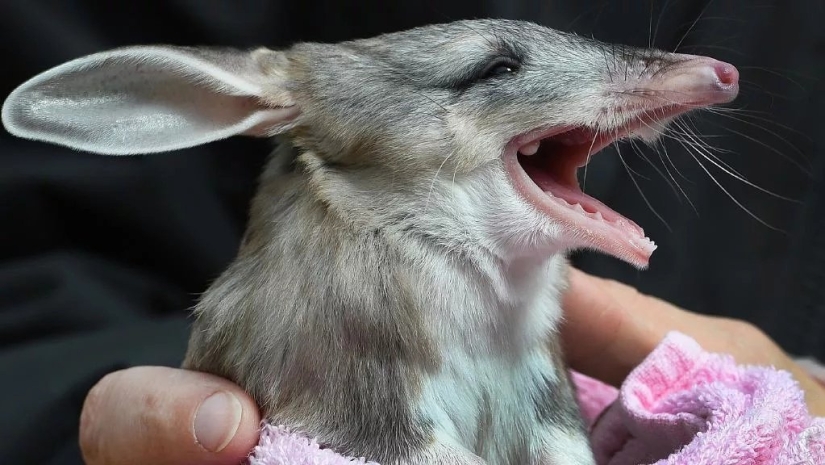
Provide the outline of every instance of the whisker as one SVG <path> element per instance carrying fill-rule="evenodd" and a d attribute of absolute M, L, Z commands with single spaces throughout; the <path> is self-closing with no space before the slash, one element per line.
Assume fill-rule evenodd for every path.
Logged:
<path fill-rule="evenodd" d="M 749 119 L 753 119 L 774 125 L 786 130 L 794 133 L 804 138 L 809 142 L 813 142 L 813 139 L 805 133 L 786 125 L 758 115 L 769 115 L 772 113 L 732 108 L 720 107 L 710 107 L 706 110 L 710 113 L 726 117 L 742 122 L 742 120 L 729 115 L 730 114 L 741 114 Z"/>
<path fill-rule="evenodd" d="M 715 147 L 707 142 L 708 136 L 702 135 L 701 137 L 697 136 L 700 131 L 693 120 L 689 115 L 684 115 L 687 117 L 674 122 L 674 126 L 681 130 L 681 135 L 690 138 L 710 152 L 715 152 L 721 154 L 729 154 L 734 152 L 732 150 Z M 715 136 L 718 137 L 725 137 L 723 136 Z"/>
<path fill-rule="evenodd" d="M 635 175 L 641 178 L 646 181 L 650 181 L 650 178 L 647 177 L 638 172 L 639 171 L 633 170 L 628 164 L 627 169 L 629 170 Z"/>
<path fill-rule="evenodd" d="M 749 70 L 747 69 L 762 71 L 787 80 L 798 87 L 801 91 L 809 91 L 803 85 L 778 71 L 770 68 L 758 66 L 746 65 L 744 66 L 738 66 L 736 67 L 742 70 Z M 801 75 L 799 76 L 813 81 L 817 81 L 817 79 L 815 78 Z"/>
<path fill-rule="evenodd" d="M 732 168 L 723 161 L 719 159 L 709 151 L 705 150 L 699 145 L 690 144 L 696 151 L 712 164 L 727 174 L 749 186 L 777 198 L 794 203 L 801 203 L 799 200 L 793 199 L 773 192 L 755 184 L 748 180 L 740 173 Z"/>
<path fill-rule="evenodd" d="M 758 222 L 772 230 L 786 234 L 786 232 L 767 223 L 747 208 L 726 189 L 721 184 L 688 148 L 684 146 L 685 149 L 701 168 L 722 191 L 737 205 L 750 216 Z"/>
<path fill-rule="evenodd" d="M 655 209 L 644 194 L 638 183 L 632 173 L 633 172 L 625 161 L 621 154 L 620 148 L 618 143 L 614 142 L 614 146 L 616 149 L 619 158 L 621 162 L 624 166 L 628 173 L 631 180 L 636 187 L 644 201 L 657 218 L 665 225 L 669 232 L 673 232 L 669 225 L 659 213 Z"/>
<path fill-rule="evenodd" d="M 667 172 L 674 184 L 669 183 L 673 189 L 673 185 L 677 186 L 679 191 L 683 194 L 685 198 L 691 206 L 693 210 L 697 213 L 698 217 L 698 211 L 693 203 L 687 194 L 684 190 L 679 184 L 673 176 L 663 159 L 660 152 L 656 151 L 659 156 L 661 162 L 662 161 L 663 166 Z M 650 160 L 645 157 L 642 157 L 655 168 L 658 173 L 664 177 L 660 170 Z M 643 119 L 639 118 L 639 121 L 646 126 L 650 127 Z M 667 153 L 665 146 L 663 142 L 659 142 L 659 143 L 665 151 Z M 679 198 L 678 193 L 676 193 L 678 200 Z M 635 144 L 631 144 L 636 148 Z M 673 164 L 672 159 L 670 164 Z M 667 178 L 664 179 L 667 181 Z"/>
<path fill-rule="evenodd" d="M 709 0 L 705 5 L 684 35 L 682 37 L 673 50 L 674 52 L 678 49 L 694 28 L 698 22 L 702 17 L 709 7 L 713 2 L 713 0 Z"/>
<path fill-rule="evenodd" d="M 744 91 L 752 91 L 752 93 L 760 94 L 764 94 L 771 97 L 771 106 L 773 106 L 775 100 L 789 101 L 793 101 L 793 98 L 787 95 L 780 94 L 769 90 L 766 88 L 753 81 L 748 80 L 744 79 L 740 79 L 740 88 Z"/>
<path fill-rule="evenodd" d="M 452 156 L 455 152 L 450 152 L 444 159 L 440 165 L 432 179 L 430 187 L 428 191 L 427 198 L 425 204 L 424 211 L 428 211 L 429 204 L 432 192 L 434 191 L 434 187 L 437 180 L 439 174 L 443 167 L 446 163 Z"/>
<path fill-rule="evenodd" d="M 666 181 L 668 185 L 674 193 L 674 194 L 681 203 L 681 199 L 679 196 L 679 192 L 677 189 L 658 167 L 648 158 L 644 154 L 642 150 L 639 146 L 632 138 L 629 142 L 635 154 L 640 158 L 646 162 Z"/>
<path fill-rule="evenodd" d="M 779 134 L 761 125 L 733 115 L 732 112 L 723 112 L 715 111 L 711 108 L 697 106 L 696 108 L 726 117 L 750 126 L 755 127 L 775 137 L 785 143 L 799 155 L 801 156 L 806 163 L 811 163 L 802 151 Z M 772 151 L 796 166 L 806 174 L 810 176 L 812 168 L 803 166 L 800 162 L 775 148 L 759 140 L 731 128 L 727 126 L 716 123 L 709 119 L 708 122 L 735 134 L 739 135 Z M 680 104 L 660 95 L 644 95 L 644 97 L 669 103 Z M 639 93 L 617 91 L 614 93 L 633 95 L 639 97 Z"/>
<path fill-rule="evenodd" d="M 652 48 L 653 34 L 653 14 L 655 2 L 650 0 L 649 28 L 648 39 L 648 49 Z"/>
<path fill-rule="evenodd" d="M 803 152 L 793 144 L 779 134 L 765 127 L 764 126 L 730 114 L 721 114 L 719 115 L 741 123 L 764 131 L 780 140 L 786 144 L 798 154 L 807 162 L 810 162 L 804 152 Z M 793 131 L 792 129 L 779 125 L 779 126 Z"/>
<path fill-rule="evenodd" d="M 579 21 L 588 15 L 593 12 L 598 8 L 599 12 L 595 19 L 595 23 L 599 22 L 598 21 L 598 17 L 607 4 L 607 2 L 602 2 L 601 6 L 597 3 L 586 10 L 571 21 L 567 26 L 565 30 L 572 30 L 574 25 Z"/>
<path fill-rule="evenodd" d="M 675 164 L 672 159 L 669 155 L 666 144 L 662 143 L 662 147 L 665 154 L 665 158 L 671 165 L 676 172 L 682 179 L 691 184 L 696 184 L 688 178 L 683 174 L 681 172 Z"/>
<path fill-rule="evenodd" d="M 745 138 L 753 142 L 778 155 L 801 170 L 805 175 L 812 176 L 812 169 L 804 166 L 792 157 L 760 140 L 739 131 L 734 130 L 729 127 L 708 121 L 709 123 L 720 127 L 732 133 Z M 798 153 L 802 154 L 797 148 Z"/>
<path fill-rule="evenodd" d="M 656 152 L 662 162 L 663 166 L 670 177 L 676 185 L 691 207 L 698 217 L 699 213 L 695 205 L 686 192 L 677 181 L 671 172 L 664 160 L 661 153 L 657 150 Z M 671 165 L 675 166 L 667 153 L 666 146 L 663 141 L 660 145 L 666 156 Z M 681 177 L 689 182 L 689 180 L 679 173 Z"/>
<path fill-rule="evenodd" d="M 670 0 L 665 0 L 665 2 L 659 15 L 654 32 L 653 33 L 653 37 L 651 43 L 651 44 L 655 44 L 658 33 L 659 27 L 661 23 L 661 21 L 669 5 Z"/>
<path fill-rule="evenodd" d="M 583 178 L 582 188 L 583 192 L 586 187 L 587 176 L 588 168 L 592 155 L 592 150 L 599 135 L 599 130 L 594 131 L 594 136 L 590 146 L 588 150 L 587 156 L 587 160 L 584 169 L 585 167 Z"/>
<path fill-rule="evenodd" d="M 700 132 L 694 127 L 692 132 L 687 124 L 689 120 L 679 119 L 681 120 L 672 122 L 664 136 L 670 138 L 676 138 L 673 136 L 691 137 L 695 137 L 695 132 Z M 733 153 L 733 151 L 726 149 L 715 147 L 705 141 L 709 138 L 721 138 L 726 136 L 720 135 L 712 135 L 708 136 L 703 134 L 701 138 L 697 138 L 696 142 L 704 146 L 707 150 L 723 154 L 728 153 Z M 678 124 L 680 123 L 685 123 L 682 125 Z"/>
<path fill-rule="evenodd" d="M 739 56 L 747 56 L 747 54 L 741 51 L 734 48 L 720 45 L 710 44 L 694 44 L 692 45 L 687 45 L 681 49 L 684 52 L 688 52 L 692 50 L 717 50 L 727 52 Z"/>
<path fill-rule="evenodd" d="M 699 132 L 695 126 L 691 127 L 688 123 L 693 121 L 689 119 L 687 121 L 683 120 L 674 123 L 674 125 L 682 130 L 684 137 L 692 141 L 691 145 L 695 146 L 701 149 L 709 155 L 713 157 L 721 163 L 727 168 L 738 175 L 743 176 L 729 165 L 713 154 L 715 152 L 723 154 L 728 153 L 733 153 L 733 151 L 714 147 L 705 141 L 704 136 L 700 138 L 695 134 Z"/>

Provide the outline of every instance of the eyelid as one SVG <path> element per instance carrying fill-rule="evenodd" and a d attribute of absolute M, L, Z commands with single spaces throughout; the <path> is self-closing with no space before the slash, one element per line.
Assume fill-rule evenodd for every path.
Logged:
<path fill-rule="evenodd" d="M 475 69 L 470 71 L 465 75 L 447 84 L 449 89 L 461 92 L 491 77 L 487 75 L 496 67 L 501 66 L 509 66 L 513 68 L 517 71 L 523 66 L 522 60 L 506 52 L 488 57 L 483 66 L 480 62 Z"/>
<path fill-rule="evenodd" d="M 485 66 L 480 74 L 480 79 L 485 79 L 491 71 L 500 66 L 506 66 L 514 69 L 514 71 L 518 70 L 521 66 L 521 62 L 518 60 L 510 56 L 503 56 L 498 56 L 491 60 L 489 64 Z"/>

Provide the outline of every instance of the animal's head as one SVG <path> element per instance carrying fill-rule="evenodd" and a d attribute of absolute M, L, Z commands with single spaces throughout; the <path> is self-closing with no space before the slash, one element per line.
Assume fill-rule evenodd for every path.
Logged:
<path fill-rule="evenodd" d="M 670 119 L 688 111 L 732 100 L 738 92 L 738 73 L 733 66 L 708 58 L 613 46 L 520 21 L 476 20 L 429 26 L 373 38 L 334 44 L 301 43 L 287 49 L 245 51 L 153 46 L 125 48 L 80 58 L 45 72 L 17 88 L 3 105 L 3 123 L 10 132 L 21 137 L 50 142 L 85 151 L 112 155 L 157 153 L 186 148 L 237 135 L 260 137 L 285 135 L 296 148 L 316 194 L 344 216 L 372 218 L 379 223 L 397 221 L 441 239 L 449 246 L 470 242 L 501 255 L 528 254 L 577 247 L 593 247 L 643 267 L 654 248 L 639 227 L 579 190 L 575 172 L 595 153 L 616 140 L 631 137 L 654 140 Z"/>

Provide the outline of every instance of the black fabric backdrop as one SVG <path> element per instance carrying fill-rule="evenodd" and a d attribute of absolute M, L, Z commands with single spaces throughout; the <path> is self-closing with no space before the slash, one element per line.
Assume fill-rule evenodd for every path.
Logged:
<path fill-rule="evenodd" d="M 676 175 L 695 207 L 678 198 L 652 166 L 626 148 L 621 155 L 639 175 L 639 185 L 666 222 L 660 221 L 642 199 L 614 151 L 596 158 L 589 170 L 586 190 L 641 223 L 660 245 L 647 272 L 639 272 L 616 260 L 593 254 L 577 254 L 575 262 L 589 271 L 623 280 L 692 310 L 754 320 L 791 352 L 825 356 L 822 277 L 825 272 L 825 191 L 823 85 L 825 74 L 825 7 L 821 1 L 697 0 L 641 1 L 470 0 L 437 2 L 375 1 L 180 0 L 128 2 L 33 0 L 0 1 L 1 93 L 4 98 L 14 87 L 40 71 L 81 55 L 123 45 L 151 43 L 283 46 L 297 40 L 334 41 L 453 19 L 491 16 L 527 19 L 611 41 L 645 46 L 656 28 L 655 46 L 673 50 L 696 19 L 701 16 L 678 50 L 710 54 L 739 66 L 744 84 L 736 107 L 755 112 L 744 122 L 709 114 L 694 117 L 694 126 L 716 146 L 730 151 L 723 158 L 754 183 L 803 202 L 793 203 L 770 197 L 711 167 L 711 171 L 741 203 L 781 232 L 762 225 L 732 202 L 679 144 L 669 143 L 668 152 L 687 181 Z M 246 208 L 268 147 L 263 141 L 230 140 L 176 153 L 136 158 L 105 158 L 16 139 L 3 132 L 0 136 L 0 441 L 0 462 L 42 465 L 80 463 L 76 426 L 82 400 L 89 387 L 107 371 L 136 364 L 179 364 L 187 338 L 186 310 L 233 257 L 246 219 Z M 808 173 L 790 161 L 806 165 Z M 662 169 L 656 155 L 648 155 Z"/>

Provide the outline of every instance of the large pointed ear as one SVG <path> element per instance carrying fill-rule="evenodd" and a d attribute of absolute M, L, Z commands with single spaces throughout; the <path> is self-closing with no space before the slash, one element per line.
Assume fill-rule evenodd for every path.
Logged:
<path fill-rule="evenodd" d="M 2 122 L 9 132 L 19 137 L 58 144 L 83 151 L 114 155 L 153 153 L 186 148 L 237 135 L 268 136 L 288 130 L 300 114 L 287 90 L 287 60 L 283 53 L 264 49 L 248 51 L 151 46 L 122 48 L 73 60 L 36 76 L 13 91 L 2 106 Z"/>

